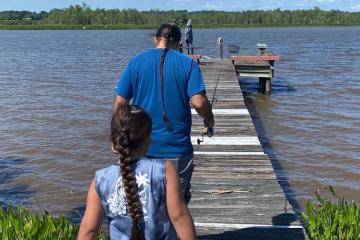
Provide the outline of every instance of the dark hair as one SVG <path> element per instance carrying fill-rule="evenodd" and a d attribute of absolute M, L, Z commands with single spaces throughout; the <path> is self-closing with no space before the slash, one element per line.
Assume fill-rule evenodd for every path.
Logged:
<path fill-rule="evenodd" d="M 160 38 L 160 37 L 164 37 L 166 41 L 167 44 L 172 44 L 177 43 L 181 41 L 181 31 L 178 26 L 177 26 L 173 24 L 168 24 L 162 24 L 158 29 L 156 32 L 155 37 Z"/>
<path fill-rule="evenodd" d="M 169 44 L 173 44 L 177 43 L 181 41 L 181 32 L 179 28 L 176 25 L 172 24 L 162 24 L 157 31 L 155 37 L 159 38 L 160 37 L 164 37 L 165 39 L 165 47 L 162 52 L 160 60 L 160 82 L 161 86 L 162 102 L 162 108 L 163 120 L 165 123 L 168 131 L 172 131 L 172 130 L 169 119 L 167 118 L 166 111 L 165 103 L 164 88 L 164 81 L 163 70 L 165 62 L 165 58 L 167 53 Z"/>
<path fill-rule="evenodd" d="M 131 239 L 144 239 L 144 235 L 139 228 L 139 222 L 143 216 L 142 209 L 142 205 L 138 193 L 138 187 L 135 176 L 132 174 L 131 162 L 138 159 L 131 159 L 131 152 L 137 150 L 143 146 L 144 142 L 150 135 L 152 128 L 152 122 L 151 118 L 144 110 L 137 106 L 125 104 L 119 107 L 113 114 L 111 122 L 111 130 L 110 139 L 119 155 L 120 165 L 123 185 L 126 196 L 128 213 L 133 220 L 132 233 Z"/>

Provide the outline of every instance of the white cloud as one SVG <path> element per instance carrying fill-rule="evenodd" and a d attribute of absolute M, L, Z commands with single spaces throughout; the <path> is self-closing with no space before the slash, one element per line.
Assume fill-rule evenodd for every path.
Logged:
<path fill-rule="evenodd" d="M 337 0 L 317 0 L 317 2 L 322 3 L 332 3 L 336 1 Z"/>
<path fill-rule="evenodd" d="M 205 3 L 205 7 L 206 9 L 215 10 L 224 10 L 224 3 L 223 1 L 217 2 L 218 1 L 213 1 L 211 2 L 207 2 Z"/>
<path fill-rule="evenodd" d="M 205 6 L 205 8 L 214 8 L 217 6 L 214 4 L 206 3 Z"/>
<path fill-rule="evenodd" d="M 355 10 L 360 10 L 360 4 L 359 4 L 355 6 L 352 8 Z"/>

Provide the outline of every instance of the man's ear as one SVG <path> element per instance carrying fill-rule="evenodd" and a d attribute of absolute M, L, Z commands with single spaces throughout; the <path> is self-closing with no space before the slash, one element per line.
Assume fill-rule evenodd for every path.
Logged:
<path fill-rule="evenodd" d="M 118 154 L 118 150 L 117 152 L 115 145 L 114 147 L 114 144 L 111 144 L 111 148 L 114 153 L 117 154 Z"/>
<path fill-rule="evenodd" d="M 156 37 L 153 38 L 154 44 L 155 48 L 156 47 L 158 43 L 158 41 Z"/>

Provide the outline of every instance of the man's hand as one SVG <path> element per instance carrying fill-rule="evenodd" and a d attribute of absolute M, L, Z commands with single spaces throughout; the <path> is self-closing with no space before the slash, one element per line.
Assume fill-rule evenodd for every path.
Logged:
<path fill-rule="evenodd" d="M 215 123 L 213 115 L 211 114 L 206 120 L 204 117 L 204 126 L 207 128 L 213 128 Z"/>
<path fill-rule="evenodd" d="M 115 113 L 120 106 L 125 104 L 129 104 L 129 100 L 128 100 L 121 96 L 118 95 L 115 97 L 113 109 L 113 113 Z"/>
<path fill-rule="evenodd" d="M 204 126 L 207 128 L 213 128 L 215 124 L 214 116 L 212 112 L 211 106 L 205 94 L 202 93 L 194 95 L 191 99 L 191 102 L 193 106 L 197 112 L 204 120 Z"/>
<path fill-rule="evenodd" d="M 214 128 L 214 119 L 213 117 L 207 120 L 204 119 L 204 127 L 205 127 L 203 131 L 203 134 L 205 134 L 209 137 L 212 137 L 214 133 L 213 126 Z"/>
<path fill-rule="evenodd" d="M 214 129 L 209 127 L 205 127 L 203 130 L 203 134 L 209 136 L 207 137 L 212 137 L 214 133 Z"/>

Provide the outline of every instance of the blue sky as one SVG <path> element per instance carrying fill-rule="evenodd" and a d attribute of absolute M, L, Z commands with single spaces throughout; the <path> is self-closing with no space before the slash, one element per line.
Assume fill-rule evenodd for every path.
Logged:
<path fill-rule="evenodd" d="M 27 10 L 39 12 L 40 10 L 48 11 L 54 8 L 65 8 L 71 5 L 80 4 L 84 2 L 88 4 L 93 8 L 103 8 L 107 9 L 116 8 L 135 8 L 141 10 L 158 9 L 162 10 L 177 9 L 185 9 L 189 11 L 202 10 L 213 10 L 236 11 L 259 9 L 265 10 L 278 8 L 285 9 L 308 9 L 317 6 L 324 10 L 337 9 L 347 11 L 360 11 L 360 0 L 166 0 L 168 1 L 162 0 L 0 0 L 0 11 L 5 10 Z"/>

